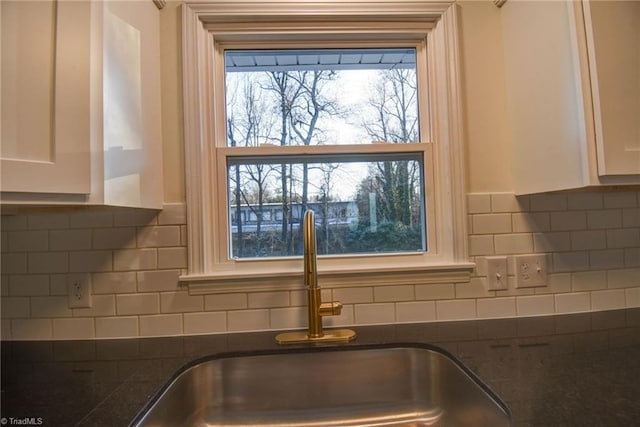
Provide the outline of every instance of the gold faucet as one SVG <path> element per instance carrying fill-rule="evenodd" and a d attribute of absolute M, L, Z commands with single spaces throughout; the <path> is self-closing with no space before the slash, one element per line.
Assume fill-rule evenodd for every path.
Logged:
<path fill-rule="evenodd" d="M 335 329 L 323 331 L 322 316 L 340 315 L 343 305 L 339 302 L 321 303 L 321 292 L 317 278 L 317 249 L 315 233 L 315 222 L 313 210 L 307 210 L 304 216 L 303 227 L 304 257 L 303 261 L 304 283 L 308 293 L 308 332 L 290 332 L 277 335 L 276 340 L 279 344 L 313 342 L 318 341 L 348 341 L 354 339 L 356 334 L 353 330 L 345 329 Z"/>

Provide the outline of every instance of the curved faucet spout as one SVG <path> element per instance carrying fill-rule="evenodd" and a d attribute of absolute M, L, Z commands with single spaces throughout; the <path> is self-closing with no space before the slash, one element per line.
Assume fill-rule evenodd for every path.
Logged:
<path fill-rule="evenodd" d="M 308 295 L 308 333 L 296 332 L 279 334 L 276 338 L 277 342 L 282 344 L 289 343 L 296 343 L 312 341 L 346 341 L 354 339 L 356 335 L 354 331 L 346 329 L 341 329 L 329 331 L 325 334 L 322 323 L 322 316 L 332 316 L 341 314 L 342 304 L 337 302 L 322 303 L 317 271 L 317 250 L 315 230 L 315 216 L 313 210 L 307 210 L 304 215 L 303 226 L 303 260 L 304 282 Z"/>

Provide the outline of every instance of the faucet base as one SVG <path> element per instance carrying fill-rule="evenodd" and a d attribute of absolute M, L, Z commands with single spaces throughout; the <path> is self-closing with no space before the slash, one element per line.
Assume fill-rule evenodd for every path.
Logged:
<path fill-rule="evenodd" d="M 342 342 L 354 340 L 356 336 L 355 331 L 348 329 L 330 329 L 324 331 L 323 335 L 319 337 L 310 337 L 307 332 L 288 332 L 280 334 L 276 336 L 276 342 L 279 344 L 293 344 L 313 342 Z"/>

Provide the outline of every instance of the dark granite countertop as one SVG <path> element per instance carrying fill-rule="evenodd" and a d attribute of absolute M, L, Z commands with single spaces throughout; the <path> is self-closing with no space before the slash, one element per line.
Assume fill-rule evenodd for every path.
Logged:
<path fill-rule="evenodd" d="M 511 409 L 515 426 L 630 426 L 640 424 L 640 308 L 603 312 L 530 318 L 356 327 L 358 339 L 351 345 L 408 342 L 434 344 L 452 353 L 501 396 Z M 285 348 L 274 343 L 275 332 L 115 340 L 18 342 L 2 342 L 1 416 L 7 425 L 82 426 L 126 426 L 143 406 L 179 368 L 195 359 L 212 354 Z"/>

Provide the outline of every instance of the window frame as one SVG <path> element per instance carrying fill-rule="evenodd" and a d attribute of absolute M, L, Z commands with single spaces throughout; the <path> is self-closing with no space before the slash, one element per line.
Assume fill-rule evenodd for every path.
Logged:
<path fill-rule="evenodd" d="M 320 284 L 329 287 L 345 287 L 384 284 L 413 284 L 467 281 L 474 266 L 468 259 L 467 246 L 462 128 L 455 2 L 407 1 L 348 1 L 334 0 L 318 3 L 269 0 L 258 3 L 249 1 L 216 0 L 183 4 L 183 80 L 188 262 L 187 272 L 179 278 L 193 294 L 302 289 L 302 257 L 233 260 L 228 257 L 227 157 L 259 154 L 263 155 L 317 153 L 421 152 L 424 158 L 427 213 L 428 253 L 411 253 L 319 257 L 318 264 Z M 224 123 L 226 110 L 224 82 L 224 48 L 252 47 L 300 47 L 301 40 L 311 47 L 318 47 L 316 42 L 319 36 L 334 39 L 322 47 L 344 47 L 366 35 L 371 42 L 358 42 L 357 47 L 406 46 L 409 41 L 422 50 L 424 70 L 418 70 L 419 92 L 420 103 L 428 102 L 428 123 L 421 122 L 421 142 L 404 144 L 376 144 L 363 150 L 361 146 L 226 147 L 226 133 Z M 254 42 L 259 32 L 261 43 Z M 296 35 L 296 43 L 291 42 L 291 35 Z"/>

